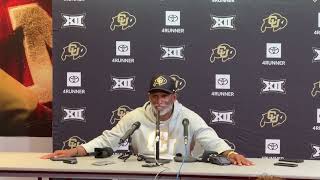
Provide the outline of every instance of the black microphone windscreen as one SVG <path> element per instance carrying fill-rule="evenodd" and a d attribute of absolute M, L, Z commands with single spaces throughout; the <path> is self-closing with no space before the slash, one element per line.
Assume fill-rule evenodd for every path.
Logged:
<path fill-rule="evenodd" d="M 178 152 L 174 158 L 174 161 L 177 162 L 183 162 L 183 161 L 187 163 L 190 162 L 197 162 L 198 160 L 198 159 L 191 156 L 189 156 L 185 157 L 181 155 L 182 156 L 179 155 L 178 157 Z"/>
<path fill-rule="evenodd" d="M 105 147 L 107 148 L 103 148 L 110 154 L 113 154 L 114 152 L 112 148 L 110 147 Z"/>
<path fill-rule="evenodd" d="M 201 161 L 204 162 L 209 162 L 210 161 L 209 157 L 212 155 L 218 155 L 218 153 L 214 151 L 204 151 L 203 156 L 202 154 Z"/>
<path fill-rule="evenodd" d="M 137 126 L 136 127 L 137 130 L 140 126 L 142 124 L 138 121 L 134 123 L 133 126 Z"/>
<path fill-rule="evenodd" d="M 185 118 L 184 120 L 183 118 L 182 124 L 185 125 L 189 125 L 189 120 Z"/>
<path fill-rule="evenodd" d="M 114 152 L 112 148 L 108 147 L 104 147 L 106 148 L 96 148 L 94 149 L 95 153 L 95 158 L 106 158 L 112 156 Z"/>

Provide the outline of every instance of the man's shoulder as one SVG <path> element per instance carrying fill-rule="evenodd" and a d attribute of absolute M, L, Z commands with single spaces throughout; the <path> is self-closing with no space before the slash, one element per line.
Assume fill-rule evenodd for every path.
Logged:
<path fill-rule="evenodd" d="M 134 109 L 126 113 L 128 114 L 125 115 L 129 116 L 133 116 L 141 114 L 143 114 L 144 110 L 144 108 L 142 107 L 138 107 Z"/>
<path fill-rule="evenodd" d="M 181 114 L 182 112 L 184 116 L 195 118 L 200 118 L 202 119 L 199 114 L 187 107 L 181 104 L 181 109 L 180 107 Z"/>

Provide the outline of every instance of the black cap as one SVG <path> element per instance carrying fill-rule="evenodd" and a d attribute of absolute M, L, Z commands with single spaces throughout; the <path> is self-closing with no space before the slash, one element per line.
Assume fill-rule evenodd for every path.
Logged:
<path fill-rule="evenodd" d="M 150 85 L 149 92 L 156 91 L 156 90 L 163 91 L 167 93 L 171 94 L 176 92 L 175 82 L 176 81 L 169 76 L 167 75 L 155 75 L 151 80 Z"/>

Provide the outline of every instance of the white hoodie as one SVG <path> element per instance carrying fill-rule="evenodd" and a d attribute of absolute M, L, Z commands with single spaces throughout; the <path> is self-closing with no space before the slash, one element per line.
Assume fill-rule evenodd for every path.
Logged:
<path fill-rule="evenodd" d="M 231 149 L 223 139 L 219 138 L 215 131 L 210 127 L 206 123 L 199 115 L 187 108 L 177 101 L 175 101 L 173 113 L 169 120 L 160 122 L 160 155 L 173 156 L 178 153 L 185 154 L 185 148 L 184 141 L 182 120 L 186 118 L 189 122 L 188 130 L 189 134 L 189 138 L 187 148 L 187 152 L 190 156 L 190 150 L 192 151 L 191 154 L 195 157 L 199 156 L 205 150 L 215 151 L 219 153 Z M 133 123 L 139 121 L 141 124 L 140 128 L 135 131 L 132 136 L 132 146 L 135 153 L 147 155 L 154 155 L 155 151 L 155 140 L 156 118 L 153 113 L 150 102 L 146 102 L 143 107 L 140 107 L 128 113 L 119 121 L 117 125 L 110 130 L 106 130 L 99 136 L 87 143 L 82 145 L 88 153 L 93 153 L 95 148 L 111 147 L 114 151 L 118 149 L 120 138 L 131 128 Z"/>

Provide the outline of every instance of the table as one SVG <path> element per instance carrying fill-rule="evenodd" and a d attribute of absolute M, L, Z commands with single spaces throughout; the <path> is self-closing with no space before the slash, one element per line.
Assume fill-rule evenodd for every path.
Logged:
<path fill-rule="evenodd" d="M 141 166 L 146 163 L 143 161 L 137 161 L 136 157 L 132 156 L 125 162 L 119 160 L 117 155 L 104 159 L 96 159 L 92 156 L 82 157 L 78 157 L 78 164 L 67 164 L 60 161 L 54 161 L 38 158 L 47 153 L 40 153 L 16 152 L 0 152 L 0 176 L 9 177 L 48 177 L 57 178 L 61 177 L 70 178 L 82 178 L 101 179 L 105 178 L 134 179 L 153 179 L 161 170 L 160 176 L 159 174 L 160 179 L 175 179 L 181 163 L 177 162 L 173 162 L 158 167 L 150 168 Z M 220 166 L 208 163 L 198 162 L 184 164 L 181 170 L 180 176 L 184 179 L 256 179 L 256 177 L 263 175 L 270 175 L 292 179 L 320 179 L 320 161 L 314 160 L 306 160 L 297 167 L 287 167 L 275 166 L 272 164 L 278 161 L 275 159 L 270 159 L 248 158 L 256 164 L 253 166 L 237 166 L 233 165 L 227 166 Z M 116 163 L 105 166 L 95 166 L 91 163 L 102 160 L 108 160 L 113 161 Z"/>

